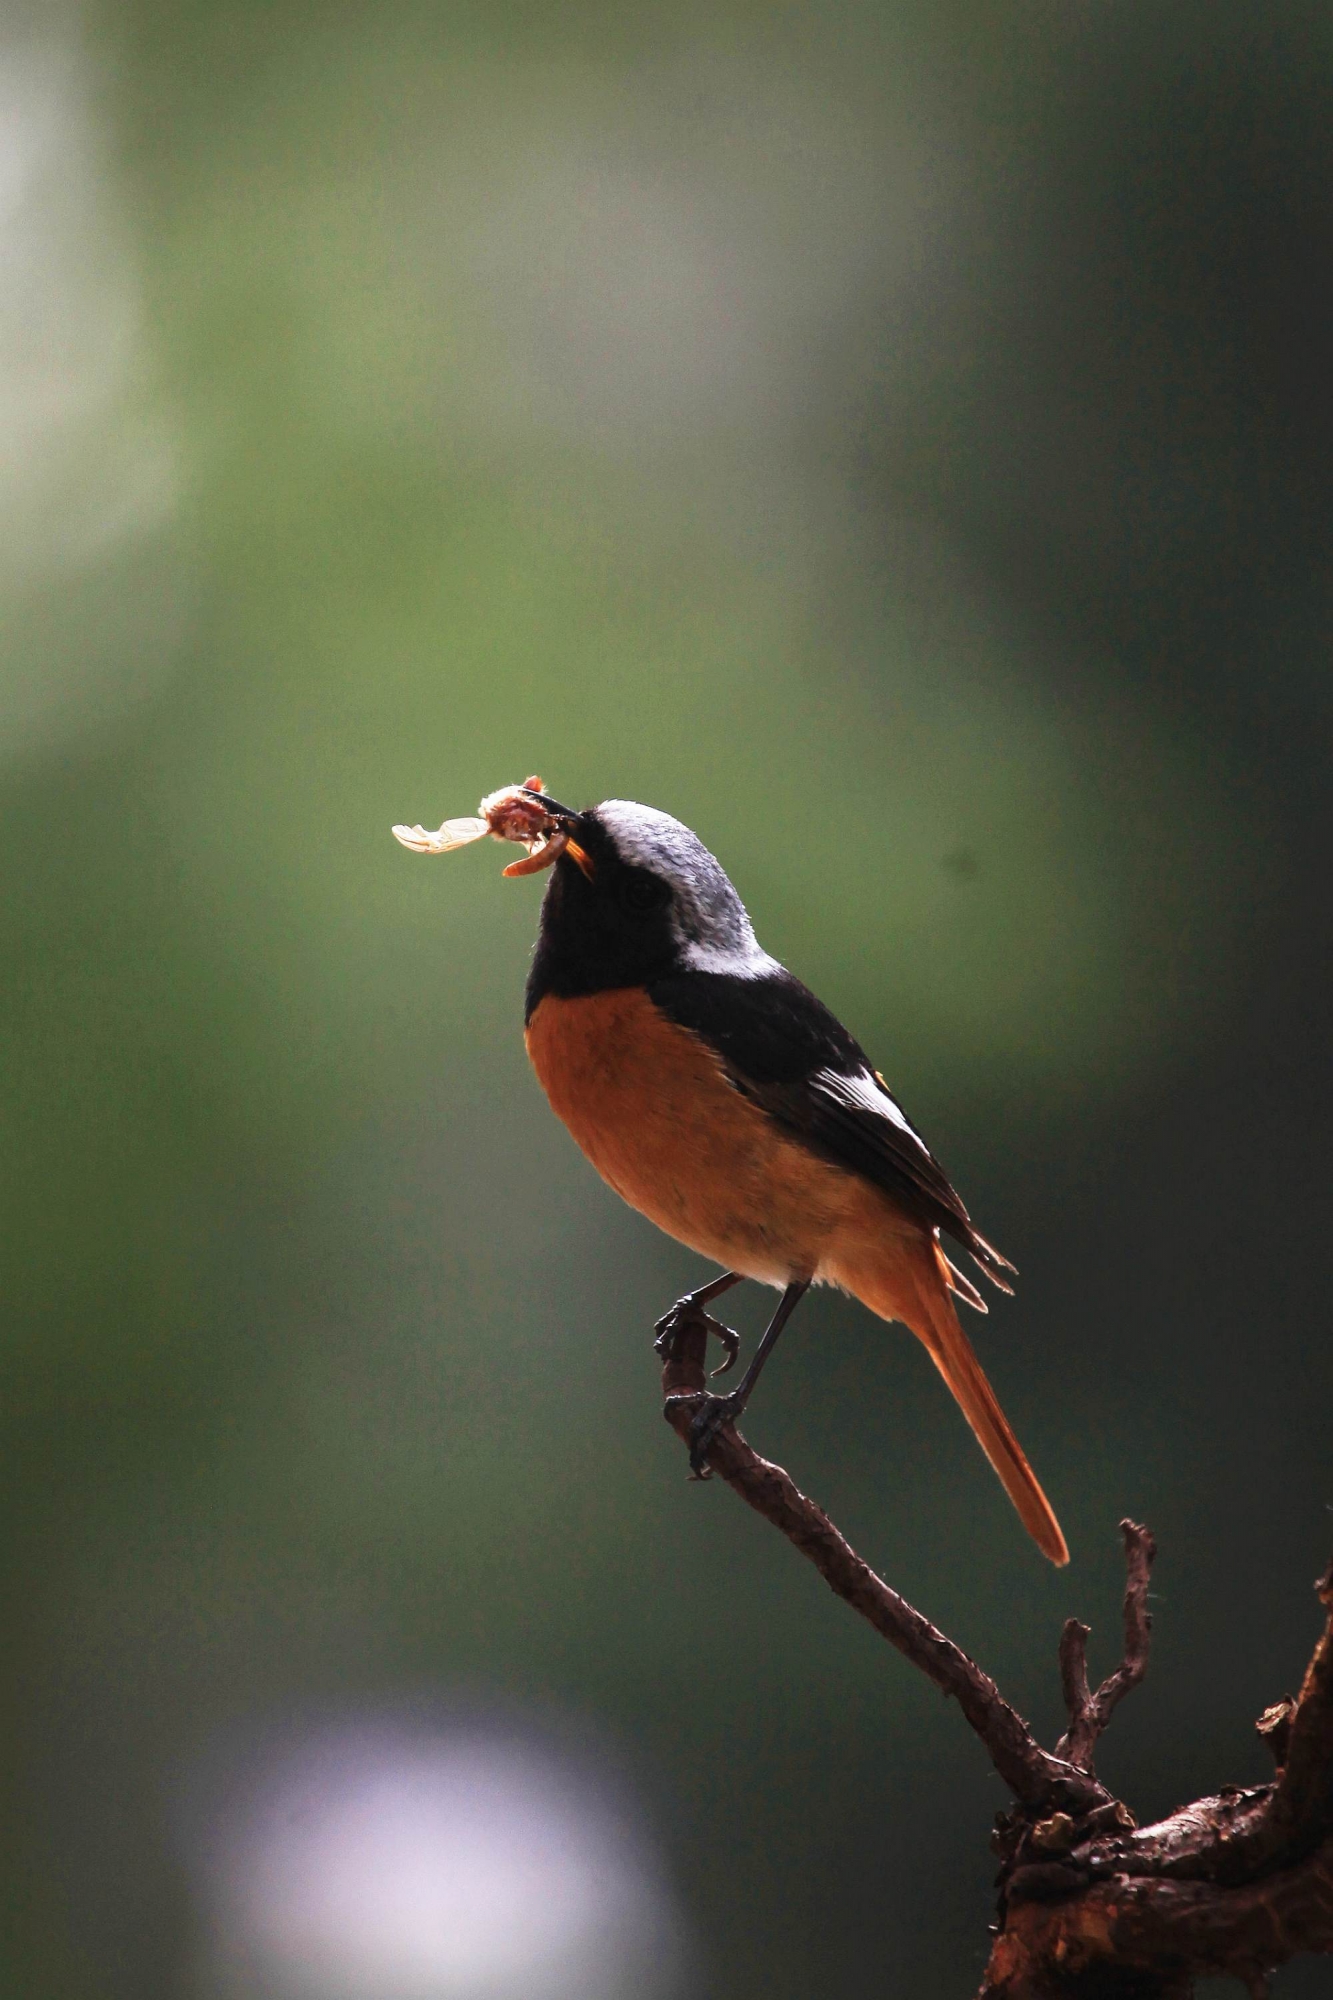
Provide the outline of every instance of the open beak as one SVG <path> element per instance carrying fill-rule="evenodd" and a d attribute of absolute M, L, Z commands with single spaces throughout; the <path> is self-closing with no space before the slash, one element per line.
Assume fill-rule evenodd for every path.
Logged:
<path fill-rule="evenodd" d="M 588 880 L 592 880 L 594 875 L 594 862 L 584 849 L 562 830 L 557 830 L 532 852 L 506 866 L 502 872 L 505 877 L 520 877 L 540 872 L 554 864 L 562 854 L 568 854 Z"/>
<path fill-rule="evenodd" d="M 541 805 L 553 817 L 570 822 L 576 822 L 581 816 L 578 811 L 566 807 L 551 797 L 543 788 L 537 794 Z"/>
<path fill-rule="evenodd" d="M 568 854 L 588 880 L 593 880 L 595 866 L 594 861 L 572 836 L 572 828 L 576 827 L 581 815 L 552 798 L 543 789 L 540 793 L 541 806 L 552 818 L 565 823 L 549 835 L 542 844 L 523 858 L 508 865 L 503 871 L 505 877 L 525 876 L 541 871 L 554 864 L 562 854 Z"/>

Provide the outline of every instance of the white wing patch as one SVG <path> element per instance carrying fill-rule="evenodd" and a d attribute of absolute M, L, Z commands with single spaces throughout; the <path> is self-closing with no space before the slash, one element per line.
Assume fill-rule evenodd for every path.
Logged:
<path fill-rule="evenodd" d="M 825 1093 L 850 1107 L 889 1119 L 925 1152 L 924 1144 L 892 1097 L 870 1072 L 860 1072 L 852 1076 L 843 1075 L 826 1069 L 815 1073 L 810 1082 Z"/>

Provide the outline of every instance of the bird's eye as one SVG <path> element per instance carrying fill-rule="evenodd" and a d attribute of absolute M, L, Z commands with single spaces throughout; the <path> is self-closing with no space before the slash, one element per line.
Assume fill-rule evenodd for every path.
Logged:
<path fill-rule="evenodd" d="M 670 899 L 671 892 L 668 884 L 661 877 L 646 871 L 636 870 L 626 875 L 621 885 L 620 900 L 623 907 L 633 915 L 646 915 L 664 906 Z"/>

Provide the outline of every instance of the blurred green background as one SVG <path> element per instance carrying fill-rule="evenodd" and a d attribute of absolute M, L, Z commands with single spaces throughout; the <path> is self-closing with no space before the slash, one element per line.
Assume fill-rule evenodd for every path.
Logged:
<path fill-rule="evenodd" d="M 1066 1574 L 1040 1562 L 916 1344 L 827 1293 L 807 1304 L 747 1423 L 886 1575 L 981 1660 L 1050 1739 L 1059 1728 L 1055 1640 L 1068 1613 L 1091 1619 L 1096 1666 L 1116 1644 L 1121 1514 L 1148 1519 L 1161 1539 L 1153 1672 L 1106 1742 L 1103 1768 L 1143 1817 L 1266 1768 L 1250 1719 L 1297 1681 L 1318 1625 L 1310 1585 L 1333 1539 L 1326 1320 L 1330 566 L 1333 33 L 1318 6 L 694 5 L 131 0 L 75 12 L 48 0 L 0 29 L 0 503 L 3 1143 L 4 1975 L 13 1995 L 414 2000 L 549 1990 L 484 1959 L 329 1969 L 251 1896 L 243 1790 L 313 1743 L 454 1741 L 460 1728 L 561 1763 L 561 1813 L 622 1829 L 652 1918 L 592 1976 L 551 1958 L 540 1975 L 560 1995 L 969 1995 L 985 1955 L 998 1784 L 961 1722 L 718 1485 L 693 1485 L 660 1416 L 650 1323 L 702 1269 L 606 1192 L 547 1111 L 520 1045 L 521 993 L 541 882 L 501 883 L 495 847 L 427 865 L 394 846 L 391 821 L 436 822 L 533 769 L 574 803 L 625 795 L 675 811 L 722 856 L 767 943 L 844 1015 L 1024 1280 L 973 1332 L 1074 1546 Z M 1282 1975 L 1283 1997 L 1329 1991 L 1313 1963 Z M 732 1315 L 752 1335 L 769 1303 L 755 1290 Z"/>

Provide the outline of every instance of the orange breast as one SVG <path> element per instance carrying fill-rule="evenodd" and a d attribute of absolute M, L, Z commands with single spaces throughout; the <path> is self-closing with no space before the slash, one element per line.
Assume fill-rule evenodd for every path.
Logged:
<path fill-rule="evenodd" d="M 775 1285 L 818 1273 L 827 1248 L 841 1237 L 850 1209 L 862 1210 L 875 1191 L 810 1154 L 732 1087 L 706 1041 L 662 1016 L 642 989 L 622 989 L 570 999 L 546 996 L 533 1014 L 526 1036 L 528 1052 L 553 1108 L 603 1177 L 623 1198 L 669 1234 L 720 1264 Z"/>
<path fill-rule="evenodd" d="M 870 1183 L 825 1162 L 790 1138 L 732 1087 L 706 1041 L 666 1020 L 641 989 L 622 989 L 573 999 L 543 998 L 526 1031 L 529 1054 L 554 1109 L 610 1186 L 667 1232 L 726 1268 L 780 1286 L 797 1277 L 823 1277 L 855 1294 L 882 1318 L 902 1320 L 924 1341 L 1033 1535 L 1055 1562 L 1068 1560 L 1061 1531 L 952 1312 L 944 1258 L 931 1234 Z"/>

